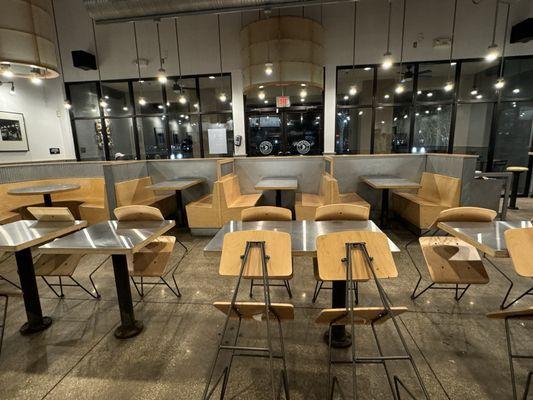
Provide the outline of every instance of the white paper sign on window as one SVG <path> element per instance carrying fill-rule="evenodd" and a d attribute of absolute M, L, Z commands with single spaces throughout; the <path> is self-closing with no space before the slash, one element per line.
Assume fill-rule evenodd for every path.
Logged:
<path fill-rule="evenodd" d="M 227 145 L 227 136 L 225 128 L 214 128 L 212 129 L 208 129 L 209 153 L 212 154 L 225 154 L 228 152 Z"/>

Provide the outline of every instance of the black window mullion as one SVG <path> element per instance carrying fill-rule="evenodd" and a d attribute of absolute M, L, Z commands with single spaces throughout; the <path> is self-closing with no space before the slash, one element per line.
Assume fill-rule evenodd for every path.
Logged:
<path fill-rule="evenodd" d="M 375 122 L 376 106 L 377 78 L 378 67 L 373 67 L 373 78 L 372 101 L 372 109 L 371 107 L 372 113 L 371 117 L 370 148 L 370 155 L 375 153 L 374 145 L 375 147 Z"/>
<path fill-rule="evenodd" d="M 139 133 L 137 123 L 136 112 L 132 81 L 130 79 L 128 82 L 128 90 L 130 101 L 132 108 L 132 112 L 133 116 L 132 121 L 134 137 L 134 142 L 136 157 L 136 159 L 141 160 L 140 146 Z"/>
<path fill-rule="evenodd" d="M 105 117 L 100 103 L 100 99 L 102 99 L 102 91 L 100 82 L 96 82 L 97 94 L 97 105 L 99 112 L 102 130 L 102 139 L 104 150 L 104 156 L 105 160 L 110 161 L 110 154 L 109 143 L 107 133 L 107 126 L 105 121 Z"/>
<path fill-rule="evenodd" d="M 452 108 L 450 126 L 449 136 L 448 153 L 454 153 L 454 145 L 455 131 L 457 111 L 457 105 L 458 89 L 461 70 L 461 63 L 456 63 L 455 67 L 454 90 L 452 100 Z"/>
<path fill-rule="evenodd" d="M 415 113 L 417 102 L 418 83 L 419 63 L 415 63 L 414 66 L 414 75 L 412 93 L 412 97 L 410 111 L 409 137 L 408 144 L 408 152 L 410 152 L 413 147 L 414 139 L 415 120 L 416 116 Z"/>
<path fill-rule="evenodd" d="M 71 109 L 66 111 L 69 116 L 72 132 L 75 151 L 76 160 L 81 162 L 81 160 L 78 141 L 77 134 L 74 117 L 73 113 Z M 70 84 L 65 84 L 65 90 L 66 100 L 72 105 L 70 88 Z"/>
<path fill-rule="evenodd" d="M 199 115 L 198 124 L 199 135 L 200 153 L 200 157 L 203 158 L 205 157 L 204 146 L 203 135 L 203 131 L 202 118 L 203 114 Z M 202 107 L 200 90 L 199 85 L 199 79 L 197 76 L 195 79 L 196 90 L 198 102 L 198 109 L 200 113 L 202 112 Z"/>

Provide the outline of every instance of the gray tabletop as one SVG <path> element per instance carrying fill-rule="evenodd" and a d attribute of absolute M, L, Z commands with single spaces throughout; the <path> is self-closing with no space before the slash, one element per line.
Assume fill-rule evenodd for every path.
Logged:
<path fill-rule="evenodd" d="M 50 184 L 48 185 L 39 185 L 15 188 L 8 191 L 8 194 L 17 195 L 37 195 L 50 194 L 80 189 L 80 185 L 76 184 Z"/>
<path fill-rule="evenodd" d="M 494 257 L 509 257 L 504 236 L 504 232 L 509 229 L 533 227 L 532 223 L 528 221 L 495 221 L 491 222 L 442 222 L 438 223 L 438 228 L 472 245 L 482 252 Z"/>
<path fill-rule="evenodd" d="M 185 178 L 177 178 L 179 179 L 165 181 L 146 186 L 146 188 L 151 189 L 157 191 L 164 191 L 171 190 L 175 191 L 184 190 L 191 187 L 205 182 L 205 178 L 197 177 L 189 177 Z"/>
<path fill-rule="evenodd" d="M 38 248 L 44 253 L 63 254 L 86 253 L 109 254 L 133 254 L 161 235 L 169 230 L 175 225 L 174 221 L 167 220 L 163 221 L 129 221 L 125 222 L 111 221 L 105 221 L 91 226 L 78 232 L 55 240 Z"/>
<path fill-rule="evenodd" d="M 415 189 L 420 187 L 420 184 L 401 177 L 386 175 L 369 175 L 360 177 L 361 180 L 370 186 L 376 189 Z"/>
<path fill-rule="evenodd" d="M 83 228 L 88 225 L 86 221 L 64 221 L 66 222 L 50 221 L 21 220 L 14 222 L 3 225 L 0 225 L 0 251 L 17 251 L 41 244 L 58 237 Z"/>
<path fill-rule="evenodd" d="M 365 231 L 382 232 L 372 221 L 322 221 L 318 222 L 312 221 L 260 221 L 252 222 L 230 221 L 222 227 L 204 249 L 205 254 L 220 254 L 222 250 L 223 238 L 226 233 L 244 230 L 272 230 L 286 232 L 291 235 L 292 250 L 292 254 L 298 256 L 312 256 L 316 254 L 316 238 L 321 235 L 334 232 L 354 230 L 357 231 Z M 400 250 L 393 242 L 389 240 L 389 247 L 392 252 L 399 252 Z"/>
<path fill-rule="evenodd" d="M 257 190 L 296 190 L 298 186 L 298 182 L 297 178 L 293 177 L 263 177 L 260 181 L 256 183 L 255 188 Z"/>

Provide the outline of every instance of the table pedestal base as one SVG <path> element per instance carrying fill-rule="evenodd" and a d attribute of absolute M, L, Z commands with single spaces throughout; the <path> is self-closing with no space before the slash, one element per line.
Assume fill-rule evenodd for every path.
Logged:
<path fill-rule="evenodd" d="M 331 344 L 333 348 L 348 348 L 352 345 L 352 341 L 351 334 L 345 330 L 345 326 L 333 326 L 332 329 L 332 337 Z M 324 341 L 329 344 L 329 331 L 324 332 Z M 335 328 L 342 328 L 338 329 L 335 333 Z"/>
<path fill-rule="evenodd" d="M 144 326 L 143 325 L 142 321 L 134 320 L 133 325 L 127 326 L 120 326 L 114 330 L 114 336 L 119 339 L 126 339 L 131 338 L 138 335 L 142 331 Z"/>
<path fill-rule="evenodd" d="M 47 329 L 51 326 L 53 321 L 50 317 L 44 316 L 42 318 L 42 322 L 38 324 L 34 324 L 30 325 L 28 322 L 24 323 L 20 329 L 19 330 L 20 334 L 24 336 L 33 334 L 34 333 L 40 332 Z"/>
<path fill-rule="evenodd" d="M 133 337 L 139 334 L 143 328 L 142 322 L 135 319 L 132 300 L 127 263 L 127 259 L 125 255 L 120 254 L 118 255 L 112 255 L 112 257 L 117 294 L 121 320 L 121 325 L 115 331 L 115 337 L 122 339 L 125 339 Z"/>

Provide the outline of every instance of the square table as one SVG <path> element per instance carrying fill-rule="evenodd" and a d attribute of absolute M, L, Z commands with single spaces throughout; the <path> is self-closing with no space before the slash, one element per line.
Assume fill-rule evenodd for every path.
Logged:
<path fill-rule="evenodd" d="M 52 207 L 51 194 L 56 193 L 60 193 L 80 189 L 80 185 L 76 184 L 49 184 L 45 185 L 39 185 L 16 188 L 8 190 L 8 194 L 13 195 L 43 195 L 44 205 L 47 207 Z"/>
<path fill-rule="evenodd" d="M 298 186 L 298 182 L 297 178 L 293 177 L 263 177 L 260 181 L 256 183 L 255 188 L 257 190 L 276 190 L 276 206 L 281 208 L 281 192 L 284 190 L 296 190 Z"/>
<path fill-rule="evenodd" d="M 401 177 L 386 175 L 370 175 L 368 176 L 362 176 L 360 179 L 372 188 L 382 191 L 382 200 L 380 222 L 380 226 L 384 227 L 388 224 L 389 204 L 389 189 L 415 189 L 420 188 L 420 184 Z"/>
<path fill-rule="evenodd" d="M 128 256 L 130 257 L 158 237 L 169 230 L 175 225 L 175 221 L 165 220 L 163 221 L 104 221 L 75 233 L 53 241 L 39 248 L 43 253 L 60 254 L 90 253 L 95 254 L 110 254 L 112 259 L 121 319 L 121 325 L 114 331 L 115 337 L 123 339 L 130 338 L 140 333 L 143 328 L 142 322 L 135 319 L 129 279 L 128 264 Z"/>
<path fill-rule="evenodd" d="M 347 231 L 363 231 L 382 232 L 373 221 L 367 221 L 256 221 L 252 222 L 230 221 L 224 225 L 204 248 L 204 254 L 209 255 L 220 255 L 222 251 L 223 240 L 226 233 L 245 230 L 271 230 L 289 233 L 291 237 L 292 256 L 303 256 L 316 257 L 316 240 L 318 236 L 334 232 Z M 346 308 L 346 281 L 332 281 L 332 308 Z M 351 340 L 343 325 L 336 325 L 332 330 L 332 346 L 337 347 L 346 347 L 351 345 Z M 399 248 L 389 239 L 389 247 L 392 252 L 400 252 Z"/>
<path fill-rule="evenodd" d="M 20 328 L 20 333 L 25 335 L 41 331 L 46 329 L 53 323 L 50 317 L 43 316 L 39 296 L 31 250 L 32 246 L 39 245 L 56 238 L 81 229 L 87 225 L 87 221 L 47 221 L 21 220 L 0 226 L 0 251 L 14 252 L 16 260 L 18 273 L 24 301 L 27 318 L 27 322 Z"/>
<path fill-rule="evenodd" d="M 176 200 L 177 204 L 177 210 L 179 225 L 184 226 L 188 226 L 186 215 L 186 211 L 183 203 L 181 191 L 202 183 L 206 181 L 206 178 L 196 177 L 184 177 L 178 179 L 159 182 L 151 185 L 146 186 L 146 188 L 156 191 L 175 191 Z"/>

